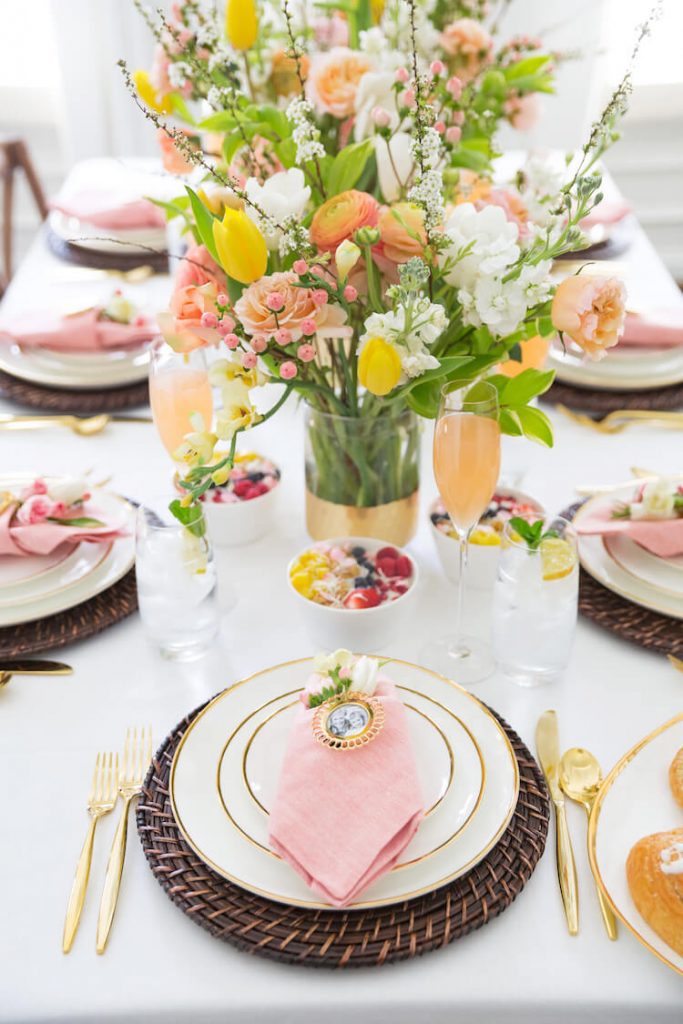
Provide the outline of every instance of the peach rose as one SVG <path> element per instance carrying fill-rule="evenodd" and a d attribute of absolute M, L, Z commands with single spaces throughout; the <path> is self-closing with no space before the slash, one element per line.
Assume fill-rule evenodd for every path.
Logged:
<path fill-rule="evenodd" d="M 190 173 L 193 169 L 193 165 L 177 147 L 173 139 L 167 135 L 164 129 L 159 128 L 157 132 L 157 140 L 161 153 L 163 167 L 168 173 L 181 175 Z M 189 133 L 184 133 L 189 137 Z"/>
<path fill-rule="evenodd" d="M 218 292 L 227 292 L 227 283 L 225 275 L 221 268 L 217 265 L 204 245 L 191 244 L 184 256 L 179 262 L 174 282 L 174 288 L 176 292 L 190 285 L 201 286 L 211 282 L 216 284 Z"/>
<path fill-rule="evenodd" d="M 172 296 L 169 311 L 157 315 L 159 327 L 167 343 L 177 352 L 188 352 L 194 349 L 218 344 L 221 337 L 217 329 L 202 326 L 202 316 L 206 313 L 217 315 L 216 300 L 218 292 L 216 284 L 212 281 L 200 286 L 190 285 L 177 289 Z"/>
<path fill-rule="evenodd" d="M 347 118 L 354 113 L 356 95 L 359 83 L 364 74 L 372 69 L 372 64 L 366 57 L 345 47 L 336 47 L 326 53 L 319 53 L 313 57 L 306 85 L 307 96 L 319 113 L 328 113 L 339 119 Z"/>
<path fill-rule="evenodd" d="M 384 256 L 396 264 L 403 263 L 415 256 L 422 256 L 427 240 L 424 224 L 424 215 L 422 209 L 414 204 L 406 202 L 401 202 L 386 208 L 380 215 L 378 223 Z"/>
<path fill-rule="evenodd" d="M 440 37 L 440 43 L 447 54 L 453 58 L 452 67 L 464 84 L 471 81 L 486 64 L 490 63 L 493 46 L 493 39 L 480 23 L 470 18 L 462 18 L 451 23 L 445 27 Z"/>
<path fill-rule="evenodd" d="M 512 127 L 521 132 L 529 132 L 533 130 L 538 122 L 541 112 L 541 100 L 536 92 L 523 95 L 510 97 L 505 104 L 505 112 Z"/>
<path fill-rule="evenodd" d="M 484 178 L 480 177 L 472 171 L 467 169 L 461 169 L 454 199 L 455 205 L 467 202 L 475 204 L 480 200 L 487 200 L 491 192 L 492 186 L 490 181 Z"/>
<path fill-rule="evenodd" d="M 277 96 L 288 96 L 300 91 L 300 84 L 297 71 L 297 62 L 293 57 L 289 56 L 285 50 L 277 50 L 272 57 L 272 68 L 270 81 Z M 310 60 L 307 54 L 301 54 L 299 60 L 302 77 L 306 80 L 310 69 Z"/>
<path fill-rule="evenodd" d="M 607 354 L 605 350 L 616 345 L 623 330 L 625 315 L 626 292 L 623 284 L 619 279 L 585 275 L 575 275 L 562 280 L 553 298 L 551 314 L 554 327 L 559 331 L 565 333 L 594 360 L 602 359 Z"/>
<path fill-rule="evenodd" d="M 313 320 L 318 327 L 342 325 L 347 316 L 340 307 L 326 303 L 319 305 L 313 299 L 314 290 L 294 286 L 299 279 L 295 272 L 280 272 L 263 277 L 246 288 L 234 308 L 237 317 L 249 335 L 262 334 L 271 335 L 283 328 L 291 333 L 292 341 L 296 341 L 302 336 L 301 325 L 304 320 Z M 275 315 L 266 304 L 267 297 L 274 292 L 281 296 L 284 308 Z"/>
<path fill-rule="evenodd" d="M 326 201 L 315 213 L 310 228 L 310 239 L 322 250 L 334 251 L 341 242 L 352 237 L 355 230 L 365 226 L 376 227 L 379 216 L 379 204 L 375 198 L 367 193 L 355 190 L 348 190 Z"/>

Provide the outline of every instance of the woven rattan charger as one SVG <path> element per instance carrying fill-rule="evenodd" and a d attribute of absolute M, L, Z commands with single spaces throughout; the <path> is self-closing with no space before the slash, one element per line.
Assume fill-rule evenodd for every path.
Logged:
<path fill-rule="evenodd" d="M 579 581 L 579 610 L 582 615 L 621 638 L 645 648 L 662 654 L 683 657 L 683 622 L 633 603 L 606 588 L 582 568 Z M 563 517 L 571 521 L 583 502 L 578 502 L 561 513 Z"/>
<path fill-rule="evenodd" d="M 246 952 L 290 964 L 334 968 L 380 965 L 413 957 L 443 947 L 487 923 L 510 906 L 529 879 L 544 850 L 548 828 L 549 806 L 545 784 L 536 762 L 517 735 L 499 718 L 512 744 L 520 769 L 520 794 L 511 822 L 496 846 L 467 874 L 430 894 L 388 907 L 358 910 L 309 910 L 278 903 L 243 890 L 211 870 L 187 845 L 172 814 L 169 793 L 169 778 L 172 761 L 183 734 L 202 708 L 196 708 L 173 731 L 158 750 L 147 777 L 137 811 L 138 831 L 150 868 L 172 901 L 192 920 L 214 936 Z"/>
<path fill-rule="evenodd" d="M 10 399 L 22 405 L 49 413 L 81 414 L 114 413 L 147 404 L 149 399 L 148 381 L 146 379 L 126 386 L 107 389 L 100 388 L 94 390 L 53 388 L 33 383 L 0 371 L 0 392 L 3 397 Z"/>
<path fill-rule="evenodd" d="M 630 391 L 603 390 L 579 387 L 556 380 L 548 391 L 540 397 L 542 402 L 549 404 L 561 404 L 573 409 L 603 415 L 622 409 L 640 409 L 660 412 L 683 409 L 683 383 L 664 387 L 639 391 Z"/>

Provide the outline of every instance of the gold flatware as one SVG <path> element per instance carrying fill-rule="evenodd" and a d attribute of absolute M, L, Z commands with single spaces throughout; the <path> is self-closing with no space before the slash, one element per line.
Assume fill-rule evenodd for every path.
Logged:
<path fill-rule="evenodd" d="M 583 806 L 589 820 L 592 808 L 603 780 L 600 766 L 593 754 L 582 748 L 571 748 L 563 754 L 560 763 L 560 786 L 566 796 Z M 613 942 L 617 937 L 617 926 L 615 917 L 596 881 L 596 888 L 600 907 L 607 935 Z"/>
<path fill-rule="evenodd" d="M 600 433 L 611 435 L 616 434 L 637 423 L 655 425 L 667 429 L 683 429 L 683 413 L 664 411 L 660 412 L 645 410 L 616 410 L 597 420 L 585 414 L 576 412 L 559 403 L 555 408 L 571 421 Z"/>
<path fill-rule="evenodd" d="M 128 283 L 134 284 L 146 280 L 154 274 L 154 268 L 148 264 L 142 264 L 127 270 L 122 270 L 108 269 L 104 272 L 109 276 L 114 276 Z"/>
<path fill-rule="evenodd" d="M 20 659 L 13 659 L 0 662 L 0 688 L 6 685 L 14 675 L 30 675 L 34 676 L 41 675 L 69 675 L 73 673 L 72 667 L 64 663 L 46 660 Z"/>
<path fill-rule="evenodd" d="M 578 484 L 575 488 L 575 492 L 581 496 L 591 496 L 610 493 L 636 484 L 656 481 L 665 477 L 673 481 L 683 480 L 683 473 L 659 474 L 636 467 L 632 467 L 633 478 L 612 484 Z"/>
<path fill-rule="evenodd" d="M 567 924 L 570 935 L 578 935 L 579 925 L 579 907 L 578 884 L 573 851 L 566 816 L 565 801 L 559 785 L 559 737 L 556 712 L 549 709 L 540 716 L 536 729 L 536 745 L 539 758 L 555 809 L 556 827 L 556 853 L 558 877 Z"/>
<path fill-rule="evenodd" d="M 79 923 L 84 903 L 89 878 L 96 826 L 100 818 L 109 813 L 115 806 L 118 796 L 118 754 L 106 753 L 97 753 L 93 778 L 87 806 L 90 817 L 90 822 L 83 847 L 80 854 L 68 902 L 62 941 L 62 950 L 66 955 L 71 949 Z"/>
<path fill-rule="evenodd" d="M 114 838 L 107 867 L 101 900 L 97 927 L 96 948 L 98 954 L 104 953 L 111 928 L 117 904 L 125 858 L 127 835 L 128 812 L 132 801 L 140 795 L 145 773 L 151 761 L 151 727 L 139 729 L 127 729 L 119 783 L 119 792 L 124 800 L 120 819 Z"/>
<path fill-rule="evenodd" d="M 91 436 L 102 432 L 111 422 L 132 423 L 153 423 L 152 417 L 144 416 L 135 416 L 99 414 L 88 417 L 79 417 L 71 415 L 38 416 L 2 414 L 0 418 L 0 428 L 13 430 L 32 429 L 40 429 L 55 426 L 63 426 L 82 436 Z"/>
<path fill-rule="evenodd" d="M 678 671 L 683 672 L 683 660 L 678 658 L 673 655 L 667 655 L 670 662 Z"/>

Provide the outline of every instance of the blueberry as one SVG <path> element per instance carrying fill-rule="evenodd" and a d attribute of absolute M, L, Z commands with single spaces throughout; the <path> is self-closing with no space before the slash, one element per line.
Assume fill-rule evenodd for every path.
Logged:
<path fill-rule="evenodd" d="M 365 554 L 365 548 L 361 546 L 356 546 L 351 549 L 351 555 L 357 560 L 361 560 Z"/>
<path fill-rule="evenodd" d="M 368 577 L 363 576 L 359 576 L 354 579 L 354 588 L 364 588 L 368 586 L 369 582 Z"/>

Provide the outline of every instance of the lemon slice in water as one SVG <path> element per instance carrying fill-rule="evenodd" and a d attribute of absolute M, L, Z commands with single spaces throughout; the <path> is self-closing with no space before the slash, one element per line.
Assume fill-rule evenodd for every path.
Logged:
<path fill-rule="evenodd" d="M 572 572 L 576 562 L 575 550 L 569 542 L 561 538 L 555 537 L 549 537 L 541 541 L 540 548 L 542 562 L 543 580 L 548 581 L 564 578 Z"/>

